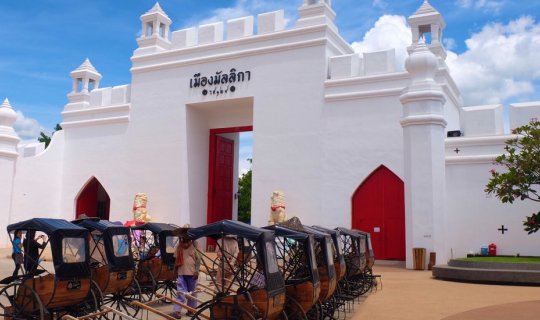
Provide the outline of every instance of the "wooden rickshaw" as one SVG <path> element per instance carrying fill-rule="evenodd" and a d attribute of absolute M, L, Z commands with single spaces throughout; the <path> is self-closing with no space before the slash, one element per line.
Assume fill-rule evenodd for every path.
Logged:
<path fill-rule="evenodd" d="M 136 261 L 136 279 L 140 286 L 142 293 L 147 296 L 147 300 L 151 300 L 154 294 L 157 293 L 172 298 L 176 296 L 176 275 L 174 269 L 175 260 L 174 255 L 175 249 L 179 242 L 179 237 L 172 232 L 179 227 L 172 224 L 150 222 L 140 225 L 131 227 L 134 256 Z"/>
<path fill-rule="evenodd" d="M 373 275 L 373 267 L 375 263 L 375 259 L 374 252 L 372 247 L 371 236 L 369 232 L 354 229 L 352 231 L 357 233 L 361 236 L 360 241 L 363 245 L 365 249 L 365 257 L 366 261 L 365 266 L 363 272 L 366 285 L 364 286 L 364 290 L 367 291 L 377 287 L 377 277 L 381 281 L 380 275 Z M 381 285 L 382 287 L 382 280 Z"/>
<path fill-rule="evenodd" d="M 278 224 L 265 227 L 263 228 L 274 231 L 276 244 L 276 255 L 279 267 L 285 281 L 287 297 L 285 308 L 285 312 L 288 319 L 318 319 L 320 314 L 316 307 L 321 291 L 321 284 L 315 256 L 313 235 L 307 233 L 294 230 L 291 228 Z"/>
<path fill-rule="evenodd" d="M 346 264 L 342 249 L 343 246 L 341 242 L 341 238 L 339 230 L 331 229 L 319 226 L 313 226 L 311 227 L 319 231 L 324 232 L 330 235 L 333 242 L 334 253 L 334 265 L 335 267 L 337 280 L 340 281 L 346 274 Z"/>
<path fill-rule="evenodd" d="M 352 297 L 357 297 L 367 292 L 370 287 L 368 282 L 365 277 L 364 271 L 367 265 L 366 258 L 366 244 L 363 240 L 364 236 L 355 231 L 343 227 L 335 228 L 340 232 L 340 236 L 342 241 L 342 248 L 346 264 L 347 271 L 344 279 L 340 282 L 341 288 L 344 293 Z"/>
<path fill-rule="evenodd" d="M 189 229 L 187 233 L 190 239 L 196 240 L 205 237 L 209 237 L 215 240 L 222 239 L 227 236 L 235 236 L 239 247 L 239 252 L 236 265 L 231 265 L 230 253 L 217 240 L 216 247 L 222 256 L 213 262 L 212 258 L 200 251 L 197 252 L 202 256 L 202 272 L 212 275 L 215 268 L 219 268 L 223 271 L 228 270 L 229 274 L 223 277 L 221 283 L 217 283 L 216 278 L 211 278 L 214 288 L 209 287 L 204 290 L 213 297 L 198 307 L 192 319 L 211 319 L 215 320 L 234 319 L 267 319 L 272 320 L 282 318 L 286 295 L 283 278 L 278 267 L 276 256 L 274 235 L 272 231 L 257 228 L 241 222 L 228 220 L 224 220 L 196 228 Z"/>
<path fill-rule="evenodd" d="M 331 237 L 329 234 L 308 226 L 303 226 L 303 231 L 312 235 L 314 239 L 314 248 L 317 266 L 321 284 L 321 290 L 317 306 L 319 314 L 321 319 L 327 318 L 334 319 L 334 313 L 340 305 L 333 297 L 337 287 L 337 281 L 336 268 L 334 262 L 334 252 L 336 251 Z"/>
<path fill-rule="evenodd" d="M 59 319 L 64 315 L 80 316 L 97 311 L 99 307 L 98 297 L 100 296 L 99 289 L 93 283 L 91 279 L 89 260 L 88 230 L 61 219 L 35 218 L 7 226 L 7 230 L 12 241 L 12 233 L 19 231 L 25 233 L 26 238 L 23 248 L 25 259 L 23 275 L 4 279 L 0 282 L 7 285 L 0 290 L 0 314 L 3 319 Z M 42 261 L 46 245 L 50 247 L 54 272 L 50 272 Z M 48 237 L 39 247 L 29 239 L 35 239 L 36 233 Z"/>
<path fill-rule="evenodd" d="M 326 233 L 331 237 L 333 245 L 333 255 L 335 270 L 336 270 L 337 286 L 331 298 L 324 305 L 324 314 L 323 318 L 329 318 L 331 319 L 340 318 L 340 312 L 346 312 L 346 304 L 352 297 L 342 292 L 343 285 L 346 274 L 346 264 L 343 252 L 343 247 L 341 235 L 339 230 L 331 229 L 319 226 L 313 226 L 311 227 L 317 230 Z"/>
<path fill-rule="evenodd" d="M 135 266 L 132 254 L 130 228 L 115 224 L 107 220 L 101 220 L 98 218 L 89 218 L 73 221 L 74 223 L 89 230 L 91 236 L 89 244 L 90 252 L 90 262 L 92 280 L 96 282 L 103 295 L 102 300 L 102 304 L 122 312 L 134 318 L 139 311 L 139 307 L 130 302 L 141 300 L 141 290 L 137 280 L 135 278 Z M 111 319 L 116 319 L 118 314 L 113 314 Z"/>

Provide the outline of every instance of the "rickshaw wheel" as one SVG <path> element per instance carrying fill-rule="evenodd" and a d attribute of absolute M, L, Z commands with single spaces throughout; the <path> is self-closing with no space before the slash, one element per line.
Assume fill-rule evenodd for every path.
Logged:
<path fill-rule="evenodd" d="M 137 270 L 136 278 L 140 287 L 142 295 L 146 295 L 146 301 L 151 301 L 157 289 L 157 283 L 150 269 L 141 263 L 140 263 Z"/>
<path fill-rule="evenodd" d="M 285 303 L 284 307 L 284 311 L 287 317 L 287 319 L 296 320 L 308 320 L 307 316 L 305 312 L 301 306 L 295 299 L 291 297 L 287 297 Z"/>
<path fill-rule="evenodd" d="M 322 315 L 323 311 L 322 308 L 322 304 L 319 302 L 317 302 L 306 314 L 307 318 L 310 320 L 317 320 L 322 319 Z"/>
<path fill-rule="evenodd" d="M 175 280 L 165 280 L 163 281 L 158 281 L 156 292 L 173 299 L 176 297 L 177 285 Z M 170 304 L 171 302 L 167 300 L 160 300 L 164 303 Z"/>
<path fill-rule="evenodd" d="M 241 306 L 237 304 L 226 303 L 219 301 L 215 301 L 205 305 L 205 306 L 198 310 L 195 314 L 191 319 L 194 320 L 206 320 L 207 318 L 202 316 L 203 312 L 208 311 L 210 319 L 215 320 L 257 320 L 251 313 Z"/>
<path fill-rule="evenodd" d="M 368 268 L 365 268 L 367 269 L 363 272 L 364 280 L 364 286 L 362 290 L 361 294 L 363 294 L 367 292 L 373 288 L 375 284 L 375 280 L 376 281 L 372 274 L 372 270 Z"/>
<path fill-rule="evenodd" d="M 23 319 L 42 320 L 44 319 L 45 311 L 42 303 L 36 292 L 31 288 L 22 284 L 11 284 L 1 289 L 0 292 L 0 315 L 4 319 L 10 319 L 14 320 Z"/>
<path fill-rule="evenodd" d="M 99 311 L 103 301 L 103 296 L 102 292 L 97 283 L 92 280 L 90 286 L 90 290 L 85 300 L 78 304 L 72 305 L 65 313 L 78 317 L 79 316 L 84 316 L 89 314 L 94 313 Z M 99 316 L 93 319 L 104 319 L 107 317 Z"/>
<path fill-rule="evenodd" d="M 134 318 L 136 317 L 140 309 L 139 307 L 131 304 L 131 302 L 136 301 L 142 302 L 142 296 L 141 289 L 137 280 L 133 279 L 132 283 L 127 287 L 123 290 L 113 294 L 106 295 L 103 300 L 103 305 L 107 306 L 122 312 Z M 106 318 L 108 319 L 120 319 L 122 317 L 113 312 L 113 315 Z"/>

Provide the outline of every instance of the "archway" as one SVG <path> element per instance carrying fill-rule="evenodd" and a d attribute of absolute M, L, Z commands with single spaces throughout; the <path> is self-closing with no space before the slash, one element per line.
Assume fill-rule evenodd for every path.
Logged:
<path fill-rule="evenodd" d="M 107 220 L 109 219 L 110 201 L 110 197 L 99 181 L 93 176 L 80 192 L 76 200 L 76 217 L 77 219 L 83 214 L 88 217 L 96 217 Z"/>
<path fill-rule="evenodd" d="M 352 228 L 369 232 L 371 236 L 374 253 L 377 259 L 386 259 L 405 260 L 405 216 L 404 193 L 404 184 L 401 179 L 385 166 L 381 165 L 364 180 L 354 193 L 352 200 Z"/>

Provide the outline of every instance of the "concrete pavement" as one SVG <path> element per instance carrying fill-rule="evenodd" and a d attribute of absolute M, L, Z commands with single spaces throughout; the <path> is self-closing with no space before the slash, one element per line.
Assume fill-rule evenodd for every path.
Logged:
<path fill-rule="evenodd" d="M 382 275 L 383 288 L 361 299 L 359 304 L 355 304 L 353 313 L 347 319 L 360 320 L 368 319 L 373 320 L 473 320 L 488 319 L 492 320 L 513 319 L 527 320 L 540 318 L 540 287 L 512 286 L 477 284 L 452 282 L 433 279 L 430 271 L 422 271 L 406 270 L 401 264 L 380 262 L 376 262 L 373 273 Z M 0 278 L 4 278 L 13 272 L 13 262 L 5 250 L 0 250 Z M 158 307 L 165 312 L 172 312 L 172 305 Z M 144 313 L 141 319 L 163 319 Z"/>
<path fill-rule="evenodd" d="M 449 320 L 479 320 L 488 319 L 492 320 L 513 319 L 527 320 L 540 318 L 540 287 L 494 285 L 453 282 L 433 279 L 430 271 L 405 270 L 401 265 L 388 265 L 377 261 L 373 273 L 382 275 L 383 290 L 368 296 L 362 303 L 357 306 L 353 320 L 367 319 L 372 320 L 436 320 L 440 319 Z"/>

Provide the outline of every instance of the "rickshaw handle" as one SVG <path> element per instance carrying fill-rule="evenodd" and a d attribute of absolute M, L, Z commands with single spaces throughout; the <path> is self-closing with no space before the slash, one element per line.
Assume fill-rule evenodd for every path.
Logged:
<path fill-rule="evenodd" d="M 198 310 L 176 300 L 164 295 L 157 293 L 156 292 L 156 296 L 157 296 L 175 304 L 176 304 L 184 308 L 193 313 L 197 313 Z M 201 313 L 199 316 L 205 319 L 210 320 L 211 320 L 211 318 Z"/>
<path fill-rule="evenodd" d="M 145 304 L 138 301 L 132 301 L 131 304 L 134 305 L 163 317 L 168 320 L 175 320 L 177 319 L 165 313 L 153 308 L 148 306 Z"/>
<path fill-rule="evenodd" d="M 213 292 L 213 294 L 217 294 L 219 292 L 210 287 L 202 284 L 200 283 L 197 284 L 197 285 L 209 290 L 211 292 Z"/>

